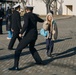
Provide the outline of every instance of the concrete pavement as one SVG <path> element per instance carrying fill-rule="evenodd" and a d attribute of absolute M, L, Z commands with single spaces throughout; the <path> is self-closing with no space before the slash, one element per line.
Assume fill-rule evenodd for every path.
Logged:
<path fill-rule="evenodd" d="M 14 50 L 10 50 L 10 52 L 7 48 L 8 45 L 10 40 L 8 40 L 6 39 L 7 35 L 7 33 L 5 29 L 5 26 L 3 26 L 3 30 L 4 34 L 2 35 L 0 35 L 0 75 L 44 75 L 42 74 L 47 75 L 76 75 L 76 17 L 65 17 L 63 20 L 63 17 L 61 18 L 62 17 L 58 18 L 57 17 L 55 18 L 58 26 L 58 32 L 59 32 L 58 36 L 58 40 L 56 42 L 55 40 L 54 53 L 53 51 L 54 57 L 52 58 L 47 57 L 46 52 L 46 45 L 44 37 L 40 35 L 39 34 L 38 39 L 35 46 L 39 53 L 42 59 L 46 64 L 47 65 L 42 66 L 38 65 L 36 65 L 34 60 L 31 55 L 28 48 L 25 48 L 22 53 L 21 56 L 20 60 L 20 64 L 19 65 L 21 69 L 22 67 L 22 70 L 20 71 L 10 71 L 7 69 L 13 66 Z M 38 23 L 38 32 L 42 26 L 42 24 L 40 23 Z M 14 46 L 14 48 L 16 48 L 19 42 L 18 41 L 17 39 Z"/>

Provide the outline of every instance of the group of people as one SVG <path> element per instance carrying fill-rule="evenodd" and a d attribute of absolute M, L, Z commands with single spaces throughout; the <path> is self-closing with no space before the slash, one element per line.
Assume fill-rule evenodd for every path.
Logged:
<path fill-rule="evenodd" d="M 14 9 L 15 8 L 10 8 L 9 6 L 6 11 L 6 29 L 8 34 L 7 39 L 11 39 L 12 37 L 12 33 L 11 29 L 12 25 L 12 16 Z"/>
<path fill-rule="evenodd" d="M 48 24 L 48 28 L 47 30 L 49 33 L 47 37 L 46 35 L 46 44 L 47 54 L 50 58 L 52 52 L 53 52 L 54 43 L 53 39 L 55 38 L 51 35 L 55 33 L 54 29 L 57 29 L 56 28 L 56 23 L 53 19 L 53 17 L 51 13 L 48 13 L 47 17 L 46 15 L 46 20 L 47 22 L 45 23 L 45 21 L 38 16 L 37 14 L 33 13 L 33 6 L 26 6 L 25 11 L 26 13 L 24 15 L 24 22 L 23 26 L 21 26 L 21 22 L 20 11 L 20 5 L 18 4 L 17 3 L 14 7 L 15 11 L 14 9 L 14 13 L 13 11 L 11 18 L 12 16 L 11 23 L 11 30 L 8 30 L 8 33 L 12 33 L 13 34 L 11 38 L 10 42 L 8 46 L 8 49 L 11 50 L 13 49 L 13 46 L 17 38 L 18 38 L 19 42 L 19 43 L 15 51 L 14 58 L 14 63 L 13 67 L 9 68 L 9 70 L 20 70 L 19 65 L 20 55 L 23 49 L 27 47 L 26 46 L 30 45 L 29 46 L 29 48 L 31 55 L 32 53 L 32 56 L 36 62 L 36 64 L 43 65 L 44 65 L 44 62 L 42 60 L 35 47 L 34 48 L 37 38 L 38 38 L 37 23 L 37 22 L 41 22 L 45 24 L 46 25 L 46 23 Z M 52 27 L 54 26 L 54 28 Z M 10 14 L 9 15 L 10 17 Z"/>
<path fill-rule="evenodd" d="M 37 40 L 38 35 L 37 26 L 37 22 L 44 22 L 44 20 L 40 18 L 39 17 L 39 16 L 33 13 L 32 14 L 33 8 L 32 6 L 26 6 L 25 11 L 26 13 L 24 15 L 24 24 L 22 28 L 21 26 L 21 22 L 20 15 L 19 10 L 20 12 L 20 6 L 18 3 L 15 7 L 14 5 L 15 9 L 14 13 L 13 11 L 12 20 L 12 29 L 13 35 L 8 46 L 8 49 L 12 49 L 15 41 L 17 37 L 19 39 L 19 43 L 15 51 L 15 53 L 14 57 L 15 55 L 14 60 L 14 66 L 8 70 L 19 70 L 19 66 L 18 68 L 19 63 L 20 55 L 23 49 L 28 45 L 29 45 L 29 49 L 33 57 L 37 64 L 42 64 L 42 60 L 39 55 L 36 49 L 34 48 L 36 40 Z"/>
<path fill-rule="evenodd" d="M 6 30 L 8 33 L 7 39 L 11 39 L 12 37 L 12 33 L 11 28 L 12 20 L 11 22 L 12 18 L 13 8 L 8 7 L 7 10 L 4 10 L 4 8 L 2 8 L 2 3 L 0 3 L 0 34 L 4 34 L 3 33 L 2 25 L 6 23 Z"/>

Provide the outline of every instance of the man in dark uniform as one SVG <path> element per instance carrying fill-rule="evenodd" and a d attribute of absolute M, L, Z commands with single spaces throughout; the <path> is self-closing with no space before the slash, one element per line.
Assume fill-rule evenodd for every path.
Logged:
<path fill-rule="evenodd" d="M 27 45 L 29 45 L 29 49 L 33 57 L 36 62 L 36 64 L 41 64 L 42 65 L 43 64 L 42 60 L 39 55 L 36 49 L 34 48 L 36 40 L 37 40 L 38 33 L 37 30 L 37 22 L 44 22 L 44 20 L 40 18 L 39 17 L 39 16 L 33 13 L 32 14 L 33 7 L 29 6 L 26 6 L 26 12 L 24 16 L 24 24 L 22 30 L 19 35 L 21 38 L 24 32 L 25 32 L 23 39 L 21 40 L 17 47 L 15 51 L 14 64 L 15 65 L 11 68 L 8 69 L 11 70 L 19 70 L 18 66 L 21 52 Z"/>
<path fill-rule="evenodd" d="M 2 24 L 4 13 L 3 9 L 2 8 L 2 4 L 0 2 L 0 34 L 3 34 L 2 29 Z"/>
<path fill-rule="evenodd" d="M 21 27 L 21 19 L 19 11 L 20 11 L 20 6 L 21 5 L 17 4 L 14 6 L 15 10 L 12 15 L 12 29 L 13 35 L 8 46 L 8 49 L 11 49 L 9 50 L 13 49 L 13 46 L 16 40 L 17 37 L 20 42 L 21 38 L 20 36 L 19 38 L 19 35 Z"/>
<path fill-rule="evenodd" d="M 12 16 L 12 12 L 11 8 L 8 7 L 7 11 L 6 12 L 6 30 L 8 31 L 8 35 L 7 39 L 11 39 L 12 37 L 11 24 Z"/>

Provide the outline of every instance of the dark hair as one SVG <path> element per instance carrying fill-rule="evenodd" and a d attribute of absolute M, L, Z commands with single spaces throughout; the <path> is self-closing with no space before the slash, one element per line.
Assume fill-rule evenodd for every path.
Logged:
<path fill-rule="evenodd" d="M 16 11 L 19 7 L 20 9 L 20 4 L 19 6 L 15 8 Z"/>
<path fill-rule="evenodd" d="M 32 12 L 33 11 L 33 7 L 27 7 L 24 9 L 29 10 Z"/>

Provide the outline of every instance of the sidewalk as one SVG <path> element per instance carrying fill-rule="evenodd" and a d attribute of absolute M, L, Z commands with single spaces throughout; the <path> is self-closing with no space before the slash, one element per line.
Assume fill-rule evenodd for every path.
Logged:
<path fill-rule="evenodd" d="M 39 66 L 41 65 L 36 65 L 34 60 L 31 55 L 28 48 L 26 48 L 23 50 L 21 55 L 19 67 L 23 70 L 19 71 L 9 71 L 8 68 L 12 67 L 14 62 L 14 50 L 8 50 L 7 48 L 10 40 L 8 40 L 6 39 L 7 35 L 7 33 L 5 29 L 5 25 L 3 26 L 4 34 L 2 35 L 0 35 L 0 75 L 76 75 L 76 17 L 70 17 L 69 19 L 68 15 L 66 18 L 68 19 L 65 19 L 64 20 L 65 17 L 64 15 L 64 17 L 60 16 L 60 19 L 59 17 L 54 17 L 57 19 L 58 19 L 60 20 L 57 20 L 58 30 L 59 30 L 58 39 L 55 43 L 54 48 L 54 53 L 53 51 L 54 56 L 53 58 L 51 57 L 52 58 L 47 57 L 46 52 L 46 46 L 45 39 L 42 37 L 44 36 L 38 35 L 38 39 L 35 46 L 42 59 L 46 64 L 47 65 L 41 66 L 43 65 Z M 38 32 L 42 26 L 42 24 L 40 23 L 38 23 Z M 18 41 L 17 39 L 15 44 L 14 47 L 15 48 L 16 48 L 19 42 Z M 62 18 L 64 19 L 63 21 L 61 18 Z"/>
<path fill-rule="evenodd" d="M 56 20 L 67 19 L 68 18 L 75 17 L 72 15 L 55 15 L 52 17 Z M 46 16 L 42 15 L 44 16 L 40 16 L 41 18 L 45 19 Z"/>
<path fill-rule="evenodd" d="M 54 16 L 54 19 L 58 20 L 71 18 L 71 17 L 75 17 L 72 15 L 58 15 Z"/>

